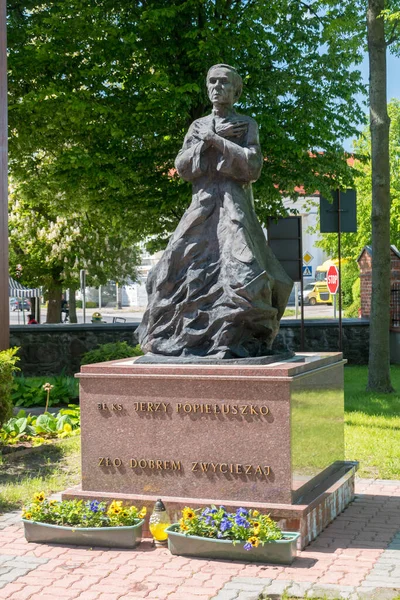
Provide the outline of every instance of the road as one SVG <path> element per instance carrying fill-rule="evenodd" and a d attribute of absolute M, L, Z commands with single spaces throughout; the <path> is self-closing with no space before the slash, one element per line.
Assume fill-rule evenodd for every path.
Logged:
<path fill-rule="evenodd" d="M 102 308 L 100 312 L 102 316 L 102 320 L 112 324 L 114 317 L 126 319 L 126 322 L 137 322 L 142 319 L 144 308 L 136 310 L 132 308 L 115 309 L 113 308 Z M 330 319 L 334 318 L 334 311 L 333 306 L 320 305 L 314 306 L 304 306 L 305 319 Z M 15 325 L 22 325 L 24 324 L 22 311 L 10 312 L 10 324 Z M 95 308 L 86 310 L 86 322 L 90 324 L 92 314 L 100 311 Z M 78 322 L 83 324 L 83 310 L 78 308 L 77 312 Z M 41 309 L 41 322 L 46 323 L 46 309 Z M 291 306 L 287 308 L 294 313 L 295 307 Z M 295 315 L 283 318 L 296 319 Z M 298 319 L 300 319 L 300 306 L 298 312 Z M 27 323 L 27 313 L 25 310 L 25 320 Z M 337 315 L 338 318 L 338 310 Z"/>

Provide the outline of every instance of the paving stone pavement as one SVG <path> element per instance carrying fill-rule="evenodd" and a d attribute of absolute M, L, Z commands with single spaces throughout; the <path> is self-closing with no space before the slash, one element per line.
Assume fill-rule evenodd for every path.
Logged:
<path fill-rule="evenodd" d="M 358 480 L 356 484 L 356 499 L 317 539 L 298 555 L 291 566 L 243 563 L 215 560 L 191 559 L 171 555 L 166 548 L 153 548 L 147 539 L 136 550 L 121 550 L 26 543 L 19 513 L 9 513 L 0 517 L 0 600 L 137 600 L 141 599 L 172 600 L 280 600 L 284 591 L 296 598 L 327 598 L 355 600 L 392 600 L 400 597 L 400 481 Z"/>

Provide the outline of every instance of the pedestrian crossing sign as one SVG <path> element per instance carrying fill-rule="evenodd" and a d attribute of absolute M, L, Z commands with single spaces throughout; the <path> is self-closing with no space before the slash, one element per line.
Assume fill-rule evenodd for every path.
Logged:
<path fill-rule="evenodd" d="M 312 277 L 312 266 L 307 266 L 309 265 L 302 267 L 303 273 L 303 277 Z"/>

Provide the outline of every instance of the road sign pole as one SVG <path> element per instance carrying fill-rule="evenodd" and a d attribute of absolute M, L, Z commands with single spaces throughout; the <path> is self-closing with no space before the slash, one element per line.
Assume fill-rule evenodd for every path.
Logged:
<path fill-rule="evenodd" d="M 339 351 L 342 352 L 343 347 L 342 324 L 342 305 L 341 282 L 341 193 L 339 187 L 337 191 L 338 197 L 338 258 L 339 262 L 338 266 L 339 278 L 339 285 L 338 289 L 339 299 L 338 305 L 339 313 Z"/>

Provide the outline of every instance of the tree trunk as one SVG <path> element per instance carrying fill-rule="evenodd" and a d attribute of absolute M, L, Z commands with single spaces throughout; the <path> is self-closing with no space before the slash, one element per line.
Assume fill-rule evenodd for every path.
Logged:
<path fill-rule="evenodd" d="M 53 281 L 51 285 L 48 290 L 48 300 L 47 319 L 47 323 L 61 323 L 61 309 L 62 287 L 61 282 L 57 281 Z"/>
<path fill-rule="evenodd" d="M 70 323 L 77 323 L 76 304 L 76 288 L 69 287 L 69 319 Z"/>
<path fill-rule="evenodd" d="M 368 0 L 367 20 L 368 49 L 370 70 L 369 85 L 371 148 L 372 174 L 372 289 L 370 323 L 369 364 L 367 389 L 382 392 L 393 392 L 390 376 L 390 344 L 389 337 L 390 315 L 390 185 L 389 140 L 390 121 L 387 110 L 386 42 L 383 18 L 379 18 L 385 7 L 385 0 Z"/>

